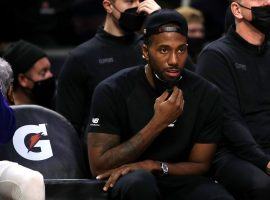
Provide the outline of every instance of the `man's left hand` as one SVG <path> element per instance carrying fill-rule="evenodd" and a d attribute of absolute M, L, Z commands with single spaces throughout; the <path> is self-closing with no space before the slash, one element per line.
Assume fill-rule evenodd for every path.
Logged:
<path fill-rule="evenodd" d="M 103 188 L 104 191 L 108 191 L 108 189 L 114 187 L 115 184 L 121 176 L 123 176 L 129 173 L 139 169 L 143 169 L 147 171 L 152 172 L 160 169 L 160 163 L 156 161 L 149 160 L 145 160 L 147 161 L 138 162 L 124 165 L 115 169 L 110 170 L 102 174 L 97 176 L 96 178 L 99 179 L 99 180 L 108 178 L 108 179 Z"/>

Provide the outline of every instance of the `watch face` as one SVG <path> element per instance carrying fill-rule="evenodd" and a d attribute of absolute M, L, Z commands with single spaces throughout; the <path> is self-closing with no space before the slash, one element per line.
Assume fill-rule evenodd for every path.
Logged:
<path fill-rule="evenodd" d="M 167 175 L 168 173 L 168 165 L 167 164 L 162 162 L 161 164 L 161 168 L 163 172 L 164 175 Z"/>

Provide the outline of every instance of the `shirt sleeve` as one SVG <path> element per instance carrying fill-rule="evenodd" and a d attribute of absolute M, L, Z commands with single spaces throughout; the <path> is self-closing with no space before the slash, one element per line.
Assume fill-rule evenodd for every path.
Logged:
<path fill-rule="evenodd" d="M 196 143 L 217 143 L 220 141 L 222 128 L 223 111 L 221 101 L 221 96 L 217 89 L 217 88 L 212 85 L 211 84 L 212 87 L 208 89 L 205 93 L 204 97 L 201 102 L 199 113 L 200 119 L 202 121 L 201 128 L 198 133 L 198 135 L 196 139 Z"/>
<path fill-rule="evenodd" d="M 86 110 L 88 100 L 87 93 L 88 95 L 87 88 L 87 84 L 86 77 L 83 64 L 78 61 L 75 56 L 71 54 L 65 62 L 59 78 L 58 83 L 56 99 L 56 111 L 66 117 L 71 123 L 77 131 L 78 133 L 83 134 L 83 126 L 85 122 L 85 119 L 87 115 Z"/>
<path fill-rule="evenodd" d="M 2 94 L 1 90 L 0 92 L 0 143 L 3 144 L 9 141 L 12 137 L 15 131 L 15 118 L 13 112 L 13 111 L 8 105 Z"/>
<path fill-rule="evenodd" d="M 244 119 L 241 114 L 240 105 L 239 101 L 236 87 L 231 73 L 228 66 L 229 64 L 220 52 L 215 51 L 210 49 L 205 49 L 201 54 L 198 61 L 198 64 L 196 69 L 197 73 L 201 75 L 210 81 L 215 84 L 221 89 L 222 97 L 222 102 L 224 109 L 224 116 L 223 131 L 224 135 L 229 142 L 231 150 L 237 155 L 243 159 L 251 162 L 255 165 L 264 170 L 265 170 L 266 166 L 270 159 L 263 151 L 260 147 L 255 140 Z"/>
<path fill-rule="evenodd" d="M 92 102 L 90 116 L 88 126 L 88 133 L 99 133 L 114 134 L 118 134 L 118 135 L 122 132 L 121 130 L 121 126 L 119 114 L 118 109 L 122 109 L 118 106 L 120 102 L 117 93 L 108 85 L 100 83 L 96 88 L 94 92 Z"/>

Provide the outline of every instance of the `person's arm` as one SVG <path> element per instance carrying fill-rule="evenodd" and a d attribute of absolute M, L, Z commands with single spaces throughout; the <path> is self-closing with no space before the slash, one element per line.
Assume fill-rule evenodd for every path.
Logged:
<path fill-rule="evenodd" d="M 91 170 L 93 175 L 97 175 L 126 164 L 133 162 L 139 157 L 158 135 L 171 123 L 180 116 L 183 110 L 184 103 L 183 96 L 181 90 L 175 87 L 171 95 L 167 100 L 168 92 L 164 92 L 158 99 L 157 97 L 154 107 L 154 115 L 144 128 L 143 128 L 129 140 L 122 143 L 120 143 L 120 136 L 111 134 L 101 133 L 90 133 L 88 136 L 88 151 Z M 93 103 L 93 109 L 98 109 L 99 105 L 106 108 L 108 105 L 103 105 L 98 103 L 95 105 L 97 101 L 94 94 Z M 106 97 L 100 95 L 98 99 L 106 99 Z M 109 107 L 106 112 L 109 116 Z M 112 116 L 116 115 L 112 112 Z"/>
<path fill-rule="evenodd" d="M 223 98 L 224 114 L 225 112 L 224 121 L 224 133 L 229 142 L 234 153 L 243 159 L 251 162 L 263 170 L 265 170 L 268 163 L 270 159 L 262 150 L 253 137 L 246 123 L 241 114 L 240 104 L 239 102 L 237 90 L 235 84 L 232 73 L 228 67 L 229 63 L 221 54 L 213 50 L 205 49 L 201 54 L 198 60 L 196 71 L 205 78 L 218 86 L 221 90 Z"/>
<path fill-rule="evenodd" d="M 207 172 L 209 169 L 213 155 L 215 154 L 216 144 L 195 144 L 192 149 L 191 153 L 187 162 L 173 163 L 168 163 L 168 175 L 201 175 Z M 155 174 L 162 174 L 161 163 L 160 161 L 146 160 L 144 161 L 122 165 L 122 166 L 112 170 L 109 170 L 103 174 L 99 174 L 96 178 L 100 180 L 100 179 L 104 179 L 108 178 L 103 188 L 104 191 L 106 191 L 110 188 L 114 187 L 115 184 L 120 177 L 125 175 L 136 170 L 141 169 L 151 172 Z"/>
<path fill-rule="evenodd" d="M 84 121 L 86 113 L 87 97 L 87 83 L 85 73 L 84 66 L 76 57 L 71 54 L 65 62 L 58 81 L 57 93 L 56 98 L 56 111 L 58 112 L 68 119 L 80 135 L 83 133 L 82 128 Z"/>
<path fill-rule="evenodd" d="M 12 137 L 15 131 L 15 118 L 13 112 L 13 111 L 8 105 L 2 94 L 1 90 L 0 92 L 0 143 L 3 144 L 9 141 Z"/>

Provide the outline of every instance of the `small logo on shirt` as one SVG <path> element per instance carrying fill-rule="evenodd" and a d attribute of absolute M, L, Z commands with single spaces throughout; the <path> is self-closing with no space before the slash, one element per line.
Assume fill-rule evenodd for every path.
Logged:
<path fill-rule="evenodd" d="M 174 122 L 168 125 L 168 127 L 173 128 L 174 127 L 177 120 L 174 121 Z"/>
<path fill-rule="evenodd" d="M 99 122 L 99 118 L 92 118 L 92 123 L 97 124 Z"/>
<path fill-rule="evenodd" d="M 97 123 L 99 123 L 99 118 L 92 118 L 92 124 L 91 122 L 90 126 L 99 126 L 101 125 Z"/>
<path fill-rule="evenodd" d="M 99 64 L 103 64 L 112 63 L 114 62 L 114 58 L 110 57 L 112 58 L 103 58 L 99 59 Z"/>
<path fill-rule="evenodd" d="M 235 67 L 236 69 L 246 71 L 247 70 L 247 66 L 243 64 L 235 63 Z"/>

